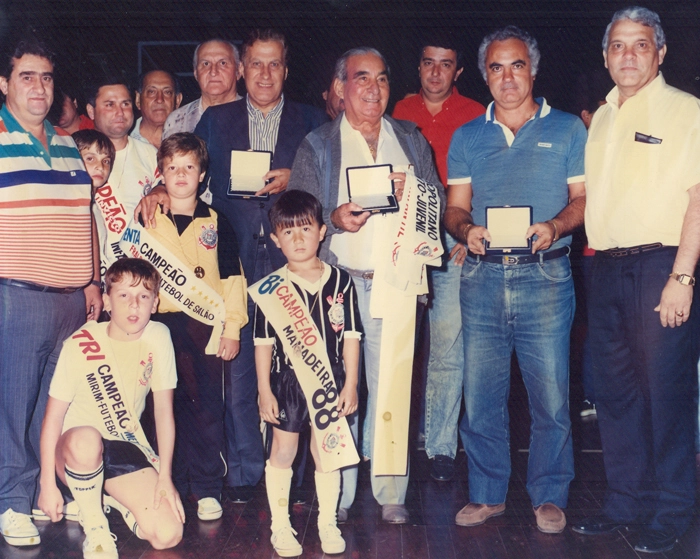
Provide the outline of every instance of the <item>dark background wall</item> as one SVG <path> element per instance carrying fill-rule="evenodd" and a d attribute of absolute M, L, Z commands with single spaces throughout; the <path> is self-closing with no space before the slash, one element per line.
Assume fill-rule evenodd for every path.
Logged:
<path fill-rule="evenodd" d="M 150 0 L 0 0 L 0 42 L 7 45 L 22 30 L 30 29 L 50 42 L 59 55 L 58 77 L 80 85 L 98 74 L 119 72 L 134 80 L 138 72 L 138 41 L 198 41 L 218 36 L 236 41 L 242 40 L 251 27 L 274 26 L 288 35 L 291 57 L 286 91 L 292 98 L 321 106 L 320 93 L 328 80 L 334 59 L 349 47 L 364 45 L 374 46 L 386 55 L 392 70 L 392 93 L 390 109 L 399 98 L 418 89 L 417 62 L 421 31 L 434 28 L 454 35 L 465 51 L 465 71 L 458 84 L 462 93 L 486 103 L 491 99 L 476 66 L 476 51 L 483 36 L 495 28 L 514 23 L 537 37 L 543 55 L 534 94 L 546 96 L 551 105 L 571 110 L 581 74 L 603 66 L 600 41 L 613 12 L 630 3 L 610 0 L 523 0 L 519 1 L 425 0 L 257 0 L 176 0 L 155 2 Z M 669 0 L 643 3 L 660 14 L 668 40 L 668 54 L 662 69 L 669 84 L 700 95 L 700 3 L 696 0 Z M 197 95 L 196 84 L 190 75 L 193 45 L 151 46 L 144 50 L 143 71 L 159 66 L 182 74 L 186 102 Z"/>

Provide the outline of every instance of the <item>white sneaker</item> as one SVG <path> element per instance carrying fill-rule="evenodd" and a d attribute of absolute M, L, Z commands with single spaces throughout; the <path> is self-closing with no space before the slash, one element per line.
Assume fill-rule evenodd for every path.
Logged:
<path fill-rule="evenodd" d="M 15 546 L 27 546 L 38 545 L 40 541 L 39 533 L 36 527 L 32 522 L 30 515 L 16 512 L 11 509 L 9 509 L 0 515 L 0 532 L 3 536 L 8 544 Z"/>
<path fill-rule="evenodd" d="M 63 505 L 63 514 L 65 519 L 69 521 L 79 521 L 79 507 L 76 501 L 71 501 Z M 49 516 L 45 514 L 42 510 L 38 509 L 32 509 L 32 516 L 34 520 L 44 521 L 48 521 L 50 520 Z"/>
<path fill-rule="evenodd" d="M 272 534 L 271 538 L 271 542 L 275 550 L 280 557 L 296 557 L 302 555 L 303 549 L 295 537 L 298 533 L 290 526 L 285 526 Z"/>
<path fill-rule="evenodd" d="M 343 553 L 346 548 L 346 543 L 341 534 L 341 532 L 336 525 L 330 524 L 319 526 L 319 535 L 323 552 L 327 554 L 336 554 Z"/>
<path fill-rule="evenodd" d="M 134 534 L 138 536 L 137 531 L 138 526 L 135 517 L 132 512 L 111 496 L 104 494 L 103 497 L 103 507 L 105 514 L 108 514 L 112 508 L 120 512 L 124 521 L 127 526 Z"/>
<path fill-rule="evenodd" d="M 205 521 L 217 520 L 222 517 L 223 511 L 221 504 L 216 498 L 210 497 L 199 499 L 198 504 L 197 515 L 200 520 Z"/>
<path fill-rule="evenodd" d="M 83 543 L 83 555 L 84 559 L 119 559 L 117 548 L 115 542 L 117 537 L 111 533 L 108 527 L 101 525 L 86 530 L 86 537 Z"/>

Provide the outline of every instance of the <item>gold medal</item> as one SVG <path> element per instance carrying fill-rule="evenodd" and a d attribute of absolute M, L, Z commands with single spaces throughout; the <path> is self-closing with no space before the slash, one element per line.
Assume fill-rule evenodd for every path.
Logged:
<path fill-rule="evenodd" d="M 201 266 L 197 266 L 196 268 L 195 266 L 194 272 L 196 276 L 197 277 L 201 279 L 202 278 L 205 276 L 205 271 Z"/>

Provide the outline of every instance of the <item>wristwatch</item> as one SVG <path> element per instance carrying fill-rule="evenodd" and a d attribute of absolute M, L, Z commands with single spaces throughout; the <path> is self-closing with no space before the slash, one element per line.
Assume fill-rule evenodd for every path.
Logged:
<path fill-rule="evenodd" d="M 669 277 L 674 279 L 683 285 L 691 286 L 695 286 L 696 281 L 694 277 L 686 274 L 680 274 L 676 272 L 672 272 Z"/>

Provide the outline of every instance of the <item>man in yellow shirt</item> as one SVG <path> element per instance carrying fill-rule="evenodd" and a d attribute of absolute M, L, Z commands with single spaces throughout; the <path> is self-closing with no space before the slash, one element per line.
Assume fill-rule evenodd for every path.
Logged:
<path fill-rule="evenodd" d="M 698 309 L 692 307 L 696 269 L 700 245 L 700 100 L 667 85 L 659 70 L 667 51 L 658 14 L 635 6 L 615 13 L 603 40 L 604 61 L 616 86 L 592 120 L 586 150 L 586 174 L 587 200 L 585 223 L 590 247 L 596 251 L 589 295 L 589 333 L 594 355 L 592 366 L 608 488 L 601 515 L 587 519 L 572 528 L 583 535 L 610 532 L 629 524 L 643 525 L 635 550 L 649 553 L 669 551 L 691 522 L 694 506 L 695 484 L 694 455 Z"/>

